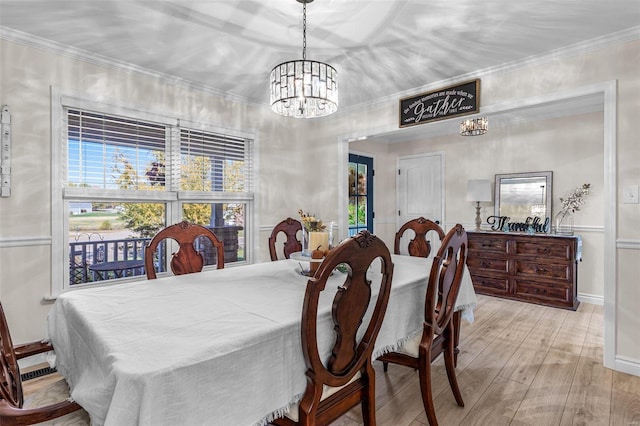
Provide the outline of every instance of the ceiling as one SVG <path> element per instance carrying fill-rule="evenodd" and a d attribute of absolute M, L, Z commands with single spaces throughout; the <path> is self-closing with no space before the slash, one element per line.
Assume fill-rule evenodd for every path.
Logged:
<path fill-rule="evenodd" d="M 317 0 L 307 5 L 307 59 L 324 61 L 337 68 L 340 93 L 340 108 L 355 107 L 384 97 L 416 94 L 419 88 L 481 70 L 498 67 L 640 26 L 640 0 L 485 0 L 481 2 L 474 0 Z M 118 64 L 178 78 L 192 85 L 247 102 L 267 105 L 269 101 L 268 81 L 270 70 L 280 62 L 302 58 L 302 4 L 294 0 L 192 0 L 154 1 L 128 0 L 0 0 L 0 25 L 3 31 L 25 38 L 33 36 L 59 47 L 71 47 L 74 52 L 87 52 Z"/>

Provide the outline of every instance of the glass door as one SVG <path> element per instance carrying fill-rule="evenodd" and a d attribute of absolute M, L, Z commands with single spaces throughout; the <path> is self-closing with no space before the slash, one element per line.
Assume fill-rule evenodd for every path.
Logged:
<path fill-rule="evenodd" d="M 352 236 L 365 229 L 373 234 L 373 220 L 374 216 L 373 207 L 373 158 L 354 154 L 349 154 L 348 179 L 348 189 L 349 199 L 348 212 L 349 236 Z"/>

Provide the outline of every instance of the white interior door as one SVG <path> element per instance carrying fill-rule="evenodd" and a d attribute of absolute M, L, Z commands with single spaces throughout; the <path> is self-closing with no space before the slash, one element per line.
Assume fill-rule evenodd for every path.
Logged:
<path fill-rule="evenodd" d="M 398 214 L 396 230 L 408 221 L 422 216 L 439 224 L 444 230 L 443 169 L 444 153 L 435 153 L 398 158 L 397 201 Z M 401 254 L 403 247 L 405 251 L 409 240 L 414 237 L 406 232 L 401 241 Z M 432 250 L 437 248 L 440 244 L 432 244 Z"/>

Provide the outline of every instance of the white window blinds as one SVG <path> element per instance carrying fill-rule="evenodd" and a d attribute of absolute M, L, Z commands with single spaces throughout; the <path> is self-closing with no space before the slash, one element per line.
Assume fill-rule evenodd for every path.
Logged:
<path fill-rule="evenodd" d="M 67 110 L 67 161 L 67 185 L 95 188 L 112 189 L 157 189 L 164 185 L 164 163 L 166 140 L 166 125 L 72 109 Z"/>
<path fill-rule="evenodd" d="M 224 192 L 251 192 L 250 183 L 251 159 L 249 145 L 250 141 L 245 139 L 201 131 L 181 128 L 180 134 L 181 173 L 180 190 Z"/>
<path fill-rule="evenodd" d="M 207 192 L 242 192 L 247 193 L 251 191 L 251 140 L 240 137 L 193 129 L 173 125 L 68 108 L 66 112 L 67 144 L 67 186 L 103 189 L 132 190 L 172 190 Z"/>

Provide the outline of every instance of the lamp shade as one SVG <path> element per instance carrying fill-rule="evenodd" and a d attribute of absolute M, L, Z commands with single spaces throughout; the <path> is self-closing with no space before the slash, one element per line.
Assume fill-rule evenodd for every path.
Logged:
<path fill-rule="evenodd" d="M 466 201 L 481 202 L 492 201 L 491 181 L 483 179 L 476 179 L 474 180 L 469 180 L 467 186 L 467 194 Z"/>

